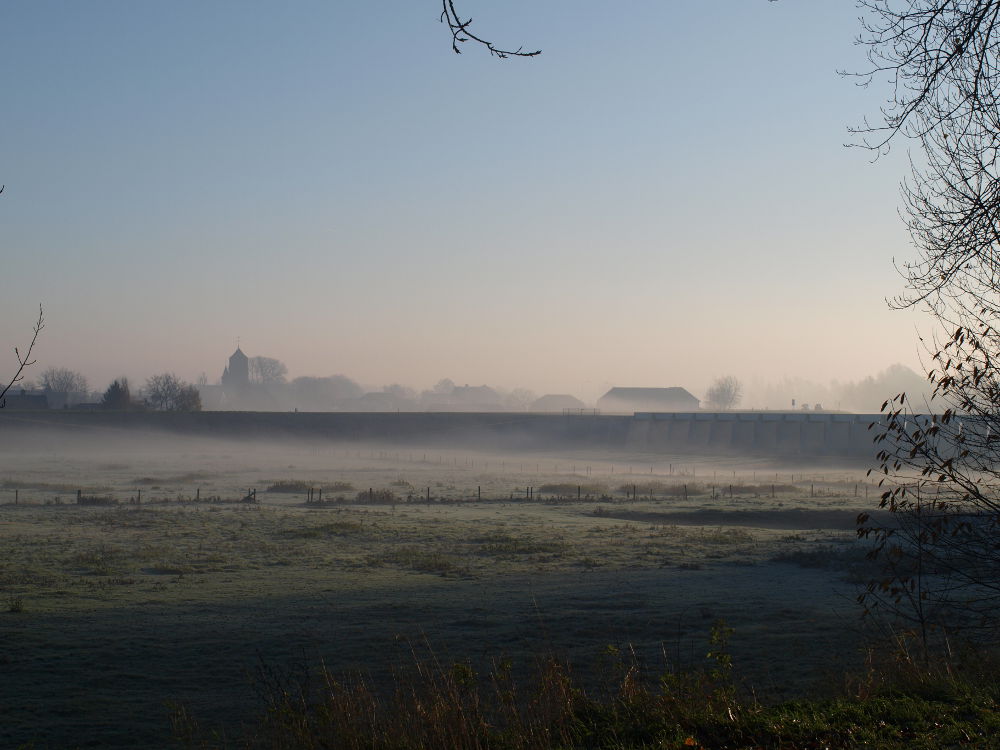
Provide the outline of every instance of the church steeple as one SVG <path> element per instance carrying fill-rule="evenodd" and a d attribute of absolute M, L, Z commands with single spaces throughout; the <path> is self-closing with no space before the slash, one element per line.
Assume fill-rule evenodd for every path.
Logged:
<path fill-rule="evenodd" d="M 249 359 L 242 351 L 238 344 L 234 353 L 230 356 L 228 366 L 226 367 L 222 376 L 222 384 L 232 386 L 243 386 L 249 384 Z"/>

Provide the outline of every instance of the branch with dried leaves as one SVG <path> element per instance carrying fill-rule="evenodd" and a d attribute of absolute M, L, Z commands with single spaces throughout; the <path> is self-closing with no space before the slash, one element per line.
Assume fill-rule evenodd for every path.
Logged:
<path fill-rule="evenodd" d="M 455 7 L 453 0 L 442 0 L 441 22 L 446 23 L 452 35 L 452 48 L 455 53 L 460 54 L 461 50 L 458 45 L 471 41 L 486 47 L 490 54 L 502 59 L 510 57 L 533 57 L 541 54 L 541 50 L 525 51 L 522 46 L 514 50 L 510 50 L 498 48 L 491 42 L 470 31 L 470 27 L 473 21 L 471 17 L 463 20 Z"/>
<path fill-rule="evenodd" d="M 1000 453 L 1000 332 L 985 320 L 976 326 L 958 326 L 946 339 L 937 343 L 929 378 L 934 384 L 934 397 L 945 408 L 938 414 L 900 394 L 884 403 L 875 436 L 878 465 L 872 472 L 880 474 L 881 508 L 889 512 L 890 522 L 876 521 L 869 513 L 859 515 L 858 535 L 873 543 L 872 556 L 885 564 L 884 574 L 870 583 L 859 599 L 869 611 L 889 611 L 896 617 L 918 628 L 925 646 L 932 633 L 961 633 L 992 640 L 1000 630 Z"/>
<path fill-rule="evenodd" d="M 863 31 L 860 43 L 867 46 L 871 67 L 862 82 L 887 75 L 893 88 L 879 124 L 854 129 L 862 145 L 882 154 L 895 137 L 911 138 L 918 146 L 911 158 L 911 175 L 903 184 L 904 214 L 918 256 L 899 267 L 907 291 L 891 303 L 897 307 L 926 306 L 939 328 L 926 344 L 931 360 L 928 374 L 941 414 L 900 394 L 884 404 L 876 438 L 883 508 L 889 512 L 890 523 L 874 523 L 868 513 L 859 516 L 859 534 L 874 543 L 873 554 L 887 565 L 884 576 L 870 584 L 861 599 L 868 607 L 883 607 L 917 627 L 925 646 L 930 633 L 959 630 L 993 639 L 1000 631 L 1000 393 L 1000 46 L 1000 0 L 861 0 Z"/>
<path fill-rule="evenodd" d="M 0 409 L 6 405 L 5 397 L 9 390 L 17 383 L 23 380 L 25 369 L 35 364 L 35 360 L 31 359 L 31 356 L 39 335 L 44 326 L 44 319 L 42 306 L 40 304 L 38 317 L 33 329 L 33 335 L 28 347 L 23 356 L 18 346 L 14 349 L 18 364 L 18 368 L 11 380 L 0 390 Z"/>

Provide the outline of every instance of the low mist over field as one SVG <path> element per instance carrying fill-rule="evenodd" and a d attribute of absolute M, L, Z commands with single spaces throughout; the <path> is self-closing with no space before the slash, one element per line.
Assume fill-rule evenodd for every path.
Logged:
<path fill-rule="evenodd" d="M 815 648 L 791 648 L 790 632 L 849 655 L 857 636 L 843 597 L 865 572 L 864 550 L 854 546 L 853 518 L 876 494 L 859 465 L 782 465 L 763 457 L 671 456 L 593 446 L 587 448 L 496 452 L 439 439 L 392 444 L 262 436 L 242 439 L 106 428 L 56 428 L 5 421 L 0 468 L 0 519 L 7 540 L 0 563 L 0 581 L 10 613 L 0 621 L 7 639 L 23 645 L 7 659 L 7 701 L 23 720 L 3 730 L 7 742 L 33 737 L 58 745 L 81 727 L 107 745 L 131 746 L 137 737 L 156 743 L 166 718 L 136 721 L 134 715 L 159 716 L 159 700 L 182 700 L 200 720 L 236 722 L 254 705 L 242 674 L 260 658 L 273 667 L 303 654 L 333 669 L 388 669 L 400 654 L 397 638 L 430 640 L 436 650 L 487 660 L 502 653 L 527 663 L 542 648 L 573 655 L 585 677 L 608 643 L 636 649 L 653 665 L 667 653 L 694 664 L 712 623 L 722 617 L 740 630 L 739 663 L 779 693 L 807 683 L 821 660 Z M 93 711 L 66 710 L 89 662 L 58 655 L 72 641 L 80 654 L 99 653 L 105 679 L 90 691 Z M 68 711 L 67 718 L 25 732 L 23 718 L 47 710 Z M 226 689 L 187 681 L 195 673 L 210 675 Z M 109 717 L 127 734 L 118 738 L 100 728 Z M 117 700 L 124 684 L 132 684 L 128 705 Z M 788 658 L 760 657 L 779 647 Z M 140 663 L 145 677 L 130 676 Z"/>

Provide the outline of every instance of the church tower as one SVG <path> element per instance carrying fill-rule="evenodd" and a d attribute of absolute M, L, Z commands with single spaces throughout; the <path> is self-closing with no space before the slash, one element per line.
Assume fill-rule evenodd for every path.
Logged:
<path fill-rule="evenodd" d="M 249 385 L 249 360 L 238 346 L 235 352 L 230 356 L 228 365 L 225 369 L 221 379 L 222 385 L 239 387 Z"/>

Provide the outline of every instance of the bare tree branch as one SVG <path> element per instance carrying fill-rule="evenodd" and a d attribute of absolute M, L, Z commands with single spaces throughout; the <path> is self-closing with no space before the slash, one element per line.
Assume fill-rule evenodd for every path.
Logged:
<path fill-rule="evenodd" d="M 34 364 L 36 360 L 31 359 L 32 352 L 40 332 L 44 327 L 43 307 L 39 304 L 39 314 L 33 330 L 33 335 L 28 347 L 23 356 L 16 346 L 14 350 L 19 366 L 13 377 L 0 391 L 0 408 L 3 408 L 6 404 L 5 396 L 12 387 L 23 379 L 24 370 Z"/>
<path fill-rule="evenodd" d="M 870 66 L 865 72 L 846 74 L 859 78 L 863 86 L 887 75 L 893 93 L 881 111 L 882 124 L 866 123 L 851 130 L 861 138 L 859 145 L 882 152 L 898 134 L 920 139 L 941 124 L 955 122 L 984 113 L 995 104 L 1000 70 L 997 66 L 998 20 L 1000 5 L 996 0 L 858 0 L 863 28 L 857 43 L 867 47 Z"/>
<path fill-rule="evenodd" d="M 491 42 L 473 33 L 469 30 L 473 21 L 472 17 L 463 21 L 455 7 L 453 0 L 442 0 L 442 10 L 440 16 L 440 21 L 447 24 L 452 35 L 452 48 L 455 53 L 460 54 L 459 44 L 472 41 L 486 47 L 490 54 L 502 59 L 510 57 L 533 57 L 541 54 L 541 50 L 525 51 L 520 47 L 515 50 L 500 49 Z"/>
<path fill-rule="evenodd" d="M 861 145 L 883 154 L 893 139 L 907 137 L 919 146 L 911 159 L 911 174 L 903 185 L 904 215 L 918 258 L 899 267 L 907 291 L 891 302 L 895 307 L 926 306 L 941 331 L 924 343 L 930 358 L 927 374 L 938 406 L 915 403 L 903 392 L 885 403 L 874 428 L 883 507 L 891 520 L 875 522 L 868 513 L 859 517 L 859 534 L 873 543 L 873 554 L 887 564 L 885 574 L 870 584 L 861 598 L 865 605 L 885 608 L 912 625 L 926 647 L 931 632 L 962 630 L 993 639 L 1000 631 L 1000 407 L 1000 0 L 858 0 L 863 11 L 861 44 L 868 46 L 869 71 L 861 76 L 863 84 L 886 74 L 893 88 L 879 124 L 855 128 Z"/>

